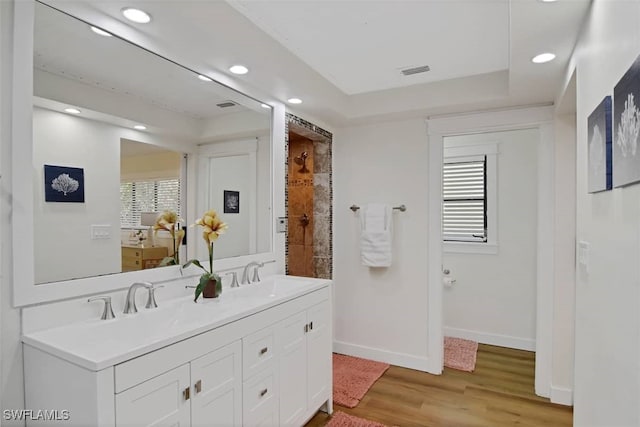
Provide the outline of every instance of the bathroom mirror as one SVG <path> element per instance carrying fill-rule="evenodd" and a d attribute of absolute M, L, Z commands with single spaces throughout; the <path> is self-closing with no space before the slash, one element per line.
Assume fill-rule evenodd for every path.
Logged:
<path fill-rule="evenodd" d="M 169 234 L 149 234 L 149 224 L 158 213 L 167 208 L 178 210 L 186 225 L 191 224 L 204 210 L 215 208 L 231 228 L 218 245 L 227 248 L 216 255 L 217 259 L 271 251 L 271 136 L 272 108 L 179 65 L 44 4 L 35 3 L 33 94 L 34 275 L 36 284 L 55 282 L 149 268 L 158 268 L 158 261 L 174 252 Z M 178 251 L 181 261 L 205 254 L 198 230 L 191 229 Z M 139 264 L 127 258 L 127 248 L 133 248 Z"/>

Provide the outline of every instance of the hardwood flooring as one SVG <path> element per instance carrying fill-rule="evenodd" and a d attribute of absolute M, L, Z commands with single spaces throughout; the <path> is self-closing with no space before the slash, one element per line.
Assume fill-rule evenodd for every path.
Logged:
<path fill-rule="evenodd" d="M 553 404 L 549 400 L 536 396 L 534 392 L 534 353 L 480 344 L 475 372 L 469 373 L 445 368 L 443 375 L 439 376 L 393 366 L 374 384 L 357 407 L 352 409 L 335 406 L 334 409 L 391 426 L 440 427 L 486 427 L 515 426 L 534 427 L 547 426 L 560 427 L 572 425 L 572 408 Z M 327 414 L 319 413 L 305 426 L 314 427 L 324 426 L 328 420 Z"/>

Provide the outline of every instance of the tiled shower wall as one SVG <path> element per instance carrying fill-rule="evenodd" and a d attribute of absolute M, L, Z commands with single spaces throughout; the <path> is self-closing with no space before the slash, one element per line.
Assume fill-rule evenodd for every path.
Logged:
<path fill-rule="evenodd" d="M 332 279 L 332 258 L 333 254 L 332 241 L 332 213 L 333 209 L 332 186 L 332 134 L 327 131 L 291 114 L 287 114 L 286 121 L 285 137 L 286 149 L 289 153 L 289 129 L 313 142 L 313 229 L 313 277 Z M 290 250 L 288 242 L 286 249 L 287 269 L 287 274 L 293 274 L 290 270 Z M 286 186 L 285 202 L 289 213 L 289 192 Z M 287 157 L 286 174 L 289 183 L 289 157 Z"/>

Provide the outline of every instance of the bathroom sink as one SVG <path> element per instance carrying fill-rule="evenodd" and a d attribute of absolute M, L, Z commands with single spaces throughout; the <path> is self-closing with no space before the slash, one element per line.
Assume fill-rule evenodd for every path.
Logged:
<path fill-rule="evenodd" d="M 192 294 L 165 301 L 158 301 L 159 308 L 148 310 L 140 307 L 138 313 L 125 315 L 117 312 L 116 319 L 110 320 L 93 319 L 23 335 L 23 342 L 92 370 L 99 370 L 163 347 L 266 309 L 281 303 L 327 286 L 328 280 L 279 275 L 267 278 L 257 283 L 231 289 L 225 288 L 219 298 L 213 299 L 200 298 L 195 304 Z"/>

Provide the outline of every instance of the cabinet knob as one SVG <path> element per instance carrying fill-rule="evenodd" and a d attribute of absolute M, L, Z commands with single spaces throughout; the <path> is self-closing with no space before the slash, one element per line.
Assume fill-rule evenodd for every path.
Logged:
<path fill-rule="evenodd" d="M 310 322 L 309 326 L 310 324 L 310 330 L 313 330 L 313 322 Z"/>
<path fill-rule="evenodd" d="M 203 381 L 199 380 L 195 383 L 195 390 L 196 394 L 201 392 L 202 390 L 202 382 Z"/>
<path fill-rule="evenodd" d="M 304 332 L 307 333 L 309 332 L 309 324 L 305 324 L 304 327 Z"/>
<path fill-rule="evenodd" d="M 261 390 L 260 395 L 260 397 L 264 397 L 267 394 L 268 390 L 266 387 L 265 389 Z"/>
<path fill-rule="evenodd" d="M 260 350 L 260 355 L 261 355 L 265 354 L 268 350 L 268 347 L 265 347 Z"/>
<path fill-rule="evenodd" d="M 190 399 L 190 387 L 187 387 L 187 388 L 183 390 L 183 397 L 185 401 Z"/>

